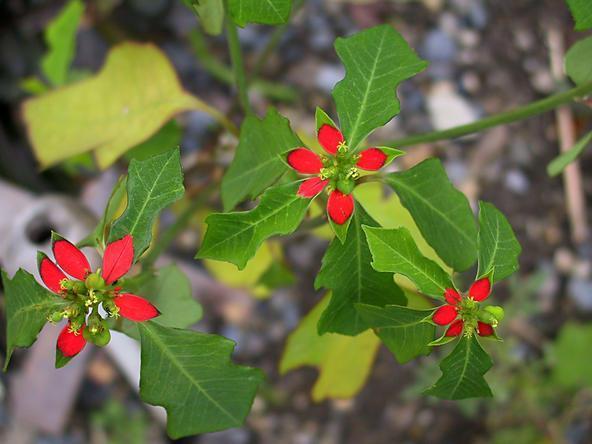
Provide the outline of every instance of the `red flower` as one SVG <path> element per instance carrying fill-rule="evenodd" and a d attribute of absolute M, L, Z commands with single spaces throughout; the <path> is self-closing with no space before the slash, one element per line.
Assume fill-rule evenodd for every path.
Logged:
<path fill-rule="evenodd" d="M 63 317 L 69 318 L 68 324 L 60 334 L 56 346 L 65 357 L 75 356 L 84 348 L 87 338 L 96 336 L 98 345 L 103 343 L 98 337 L 107 327 L 99 313 L 99 304 L 112 316 L 120 316 L 135 321 L 144 321 L 154 318 L 160 314 L 153 304 L 141 297 L 128 293 L 120 294 L 121 288 L 111 285 L 126 274 L 132 266 L 134 255 L 132 235 L 128 235 L 107 245 L 103 258 L 102 268 L 93 273 L 88 260 L 82 251 L 69 241 L 54 233 L 52 237 L 52 249 L 57 265 L 43 253 L 39 253 L 39 273 L 44 284 L 53 292 L 72 302 L 64 311 L 54 314 L 51 318 L 56 321 Z M 110 336 L 101 335 L 103 339 Z M 68 275 L 74 278 L 69 280 Z"/>
<path fill-rule="evenodd" d="M 303 181 L 298 190 L 298 195 L 307 198 L 312 198 L 319 194 L 325 187 L 330 186 L 331 190 L 327 204 L 327 211 L 332 221 L 340 225 L 345 224 L 351 216 L 354 210 L 354 200 L 351 193 L 355 185 L 355 180 L 359 177 L 358 168 L 369 171 L 375 171 L 383 167 L 388 157 L 380 148 L 369 148 L 357 154 L 349 152 L 342 133 L 332 125 L 323 124 L 318 131 L 318 140 L 329 156 L 320 156 L 307 148 L 300 147 L 290 151 L 287 157 L 287 162 L 293 169 L 302 174 L 315 176 Z"/>
<path fill-rule="evenodd" d="M 480 336 L 490 336 L 494 334 L 493 326 L 478 320 L 479 308 L 478 303 L 483 301 L 489 297 L 491 289 L 491 284 L 488 277 L 477 280 L 473 283 L 469 290 L 469 296 L 464 298 L 453 288 L 446 289 L 444 296 L 446 301 L 446 305 L 442 305 L 436 310 L 432 316 L 432 320 L 435 324 L 448 327 L 445 333 L 445 336 L 453 337 L 462 334 L 467 324 L 473 326 L 470 332 L 476 330 Z"/>

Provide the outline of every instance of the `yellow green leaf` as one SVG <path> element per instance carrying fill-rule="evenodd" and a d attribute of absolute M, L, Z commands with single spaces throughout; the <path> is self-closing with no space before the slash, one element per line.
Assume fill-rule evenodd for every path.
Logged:
<path fill-rule="evenodd" d="M 190 110 L 198 110 L 206 112 L 228 127 L 233 127 L 220 113 L 197 98 L 184 91 L 171 64 L 164 54 L 154 45 L 125 42 L 115 47 L 110 51 L 100 72 L 91 78 L 28 100 L 23 105 L 24 118 L 35 154 L 43 168 L 49 167 L 77 154 L 94 150 L 99 167 L 106 168 L 130 148 L 146 140 L 178 113 Z"/>
<path fill-rule="evenodd" d="M 288 339 L 280 364 L 280 372 L 283 374 L 293 369 L 307 365 L 317 367 L 319 371 L 319 376 L 312 390 L 312 397 L 314 401 L 319 402 L 327 398 L 350 398 L 356 395 L 364 386 L 373 365 L 380 341 L 371 330 L 354 337 L 328 333 L 321 336 L 317 336 L 317 324 L 330 299 L 328 294 L 314 307 Z"/>

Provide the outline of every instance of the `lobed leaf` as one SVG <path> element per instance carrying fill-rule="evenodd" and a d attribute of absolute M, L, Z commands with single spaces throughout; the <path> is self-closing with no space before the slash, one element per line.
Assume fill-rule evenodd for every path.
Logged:
<path fill-rule="evenodd" d="M 271 107 L 263 120 L 253 115 L 247 116 L 241 127 L 240 141 L 234 158 L 222 181 L 221 193 L 225 211 L 230 211 L 240 202 L 247 198 L 255 199 L 279 178 L 287 169 L 286 163 L 281 156 L 291 149 L 303 144 L 290 128 L 289 121 Z"/>
<path fill-rule="evenodd" d="M 321 317 L 318 324 L 318 334 L 321 335 L 328 332 L 354 336 L 371 327 L 354 307 L 357 302 L 381 307 L 388 304 L 405 304 L 406 300 L 404 294 L 394 281 L 392 275 L 378 272 L 371 267 L 370 263 L 372 258 L 366 237 L 362 229 L 362 225 L 378 227 L 378 223 L 368 215 L 363 207 L 356 203 L 356 208 L 352 217 L 351 225 L 344 243 L 335 237 L 324 255 L 322 262 L 322 266 L 315 280 L 315 289 L 323 287 L 331 291 L 331 300 Z"/>
<path fill-rule="evenodd" d="M 190 435 L 217 431 L 240 426 L 245 420 L 263 376 L 259 370 L 234 364 L 229 360 L 234 347 L 234 342 L 222 337 L 193 331 L 165 327 L 152 321 L 138 323 L 141 339 L 141 357 L 140 396 L 146 403 L 164 406 L 168 413 L 167 432 L 171 438 L 176 439 Z"/>
<path fill-rule="evenodd" d="M 480 201 L 478 247 L 479 253 L 477 277 L 478 279 L 491 274 L 492 283 L 499 281 L 511 275 L 519 269 L 518 258 L 521 251 L 521 247 L 516 238 L 511 226 L 503 214 L 491 204 L 486 202 Z"/>
<path fill-rule="evenodd" d="M 84 4 L 79 0 L 71 0 L 63 9 L 57 17 L 50 22 L 44 33 L 44 37 L 48 47 L 48 52 L 42 57 L 41 66 L 43 73 L 53 86 L 60 86 L 67 82 L 70 65 L 75 55 L 76 43 L 76 33 L 81 18 L 84 11 Z"/>
<path fill-rule="evenodd" d="M 270 188 L 263 194 L 258 206 L 251 211 L 213 214 L 207 217 L 206 221 L 208 228 L 199 251 L 195 257 L 202 259 L 207 258 L 231 262 L 241 269 L 245 267 L 249 259 L 253 257 L 264 240 L 274 235 L 284 235 L 293 232 L 300 224 L 312 200 L 297 196 L 298 182 Z"/>
<path fill-rule="evenodd" d="M 428 344 L 434 339 L 435 327 L 431 322 L 425 322 L 427 318 L 431 317 L 433 310 L 418 310 L 396 305 L 389 305 L 382 307 L 364 304 L 356 304 L 355 308 L 367 324 L 371 327 L 386 346 L 395 356 L 399 363 L 405 363 L 421 355 L 427 355 L 431 352 L 431 348 Z"/>
<path fill-rule="evenodd" d="M 119 239 L 130 233 L 133 237 L 135 260 L 147 249 L 151 241 L 153 224 L 161 210 L 182 197 L 184 190 L 179 149 L 173 149 L 168 152 L 155 156 L 143 161 L 132 160 L 128 169 L 127 190 L 127 207 L 122 215 L 113 224 L 109 236 L 109 243 Z"/>
<path fill-rule="evenodd" d="M 106 168 L 130 148 L 146 140 L 171 118 L 181 112 L 189 110 L 200 110 L 208 113 L 227 126 L 232 127 L 220 113 L 197 98 L 184 91 L 171 64 L 164 54 L 155 45 L 126 42 L 111 49 L 101 71 L 93 77 L 28 100 L 23 104 L 23 115 L 34 152 L 42 167 L 47 168 L 73 156 L 93 150 L 101 168 Z"/>
<path fill-rule="evenodd" d="M 228 0 L 228 9 L 231 17 L 236 24 L 243 27 L 248 23 L 255 23 L 272 25 L 276 25 L 286 23 L 289 18 L 292 6 L 292 0 Z"/>
<path fill-rule="evenodd" d="M 55 311 L 65 308 L 67 302 L 40 285 L 31 274 L 24 270 L 19 269 L 12 279 L 2 270 L 2 281 L 4 288 L 6 311 L 7 330 L 6 337 L 6 356 L 4 369 L 6 370 L 15 347 L 29 347 L 35 342 L 39 333 L 47 321 L 47 316 Z"/>
<path fill-rule="evenodd" d="M 575 43 L 567 52 L 565 56 L 565 69 L 566 73 L 576 85 L 582 85 L 592 81 L 592 37 L 588 37 Z"/>
<path fill-rule="evenodd" d="M 462 336 L 453 350 L 440 364 L 442 375 L 435 385 L 426 390 L 426 394 L 445 399 L 456 400 L 477 397 L 493 397 L 490 387 L 482 376 L 492 367 L 492 361 L 488 354 L 482 349 L 476 336 L 473 335 L 469 337 Z"/>
<path fill-rule="evenodd" d="M 321 314 L 326 308 L 329 302 L 328 295 L 320 301 L 305 317 L 289 337 L 280 362 L 280 373 L 284 374 L 289 371 L 307 365 L 318 367 L 319 375 L 312 390 L 312 397 L 314 401 L 319 402 L 327 398 L 350 398 L 356 395 L 362 388 L 371 370 L 380 342 L 373 332 L 367 331 L 356 336 L 347 336 L 330 333 L 321 336 L 317 335 L 317 327 Z"/>
<path fill-rule="evenodd" d="M 356 149 L 361 141 L 373 130 L 384 125 L 400 112 L 400 106 L 395 90 L 400 83 L 425 69 L 427 63 L 418 57 L 399 33 L 388 25 L 381 25 L 364 31 L 347 38 L 338 38 L 335 42 L 335 48 L 346 69 L 346 76 L 334 87 L 333 94 L 342 131 L 351 149 Z"/>
<path fill-rule="evenodd" d="M 592 28 L 592 3 L 588 0 L 566 0 L 576 23 L 575 29 L 578 31 L 583 31 Z"/>
<path fill-rule="evenodd" d="M 406 171 L 388 174 L 384 180 L 397 192 L 402 204 L 409 210 L 423 236 L 442 259 L 456 271 L 465 271 L 473 265 L 477 257 L 477 228 L 471 208 L 466 197 L 452 185 L 440 161 L 434 158 L 426 160 Z"/>
<path fill-rule="evenodd" d="M 363 228 L 365 232 L 370 250 L 373 258 L 372 267 L 379 272 L 387 272 L 404 275 L 412 281 L 420 292 L 442 300 L 446 289 L 454 287 L 450 277 L 443 269 L 434 262 L 421 254 L 408 229 L 404 228 L 390 229 L 376 228 L 365 226 Z"/>

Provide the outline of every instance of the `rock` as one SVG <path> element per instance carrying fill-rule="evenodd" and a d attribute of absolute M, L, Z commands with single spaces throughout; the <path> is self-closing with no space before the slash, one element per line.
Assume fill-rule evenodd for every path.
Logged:
<path fill-rule="evenodd" d="M 521 171 L 516 169 L 512 169 L 507 172 L 504 181 L 505 187 L 515 193 L 519 194 L 523 194 L 527 193 L 530 187 L 530 183 L 528 179 L 525 174 Z"/>
<path fill-rule="evenodd" d="M 345 75 L 345 70 L 342 65 L 323 65 L 317 73 L 315 81 L 316 86 L 320 89 L 329 94 L 333 89 L 336 83 L 340 81 Z"/>
<path fill-rule="evenodd" d="M 568 283 L 568 293 L 569 297 L 574 303 L 577 308 L 585 312 L 592 312 L 592 281 L 588 279 L 584 279 L 579 277 L 572 277 Z"/>
<path fill-rule="evenodd" d="M 478 114 L 474 107 L 464 98 L 457 92 L 453 84 L 448 81 L 440 81 L 433 85 L 427 96 L 427 106 L 431 121 L 435 129 L 439 130 L 470 123 L 478 119 Z"/>

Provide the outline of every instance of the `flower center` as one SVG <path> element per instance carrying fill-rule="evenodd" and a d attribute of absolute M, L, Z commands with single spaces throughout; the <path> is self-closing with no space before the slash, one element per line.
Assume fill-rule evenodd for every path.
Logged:
<path fill-rule="evenodd" d="M 323 167 L 319 175 L 322 180 L 329 180 L 329 189 L 337 189 L 345 194 L 350 194 L 354 189 L 356 180 L 359 178 L 359 172 L 356 166 L 359 156 L 349 152 L 349 148 L 345 142 L 341 142 L 338 147 L 336 154 L 333 156 L 322 156 Z"/>

